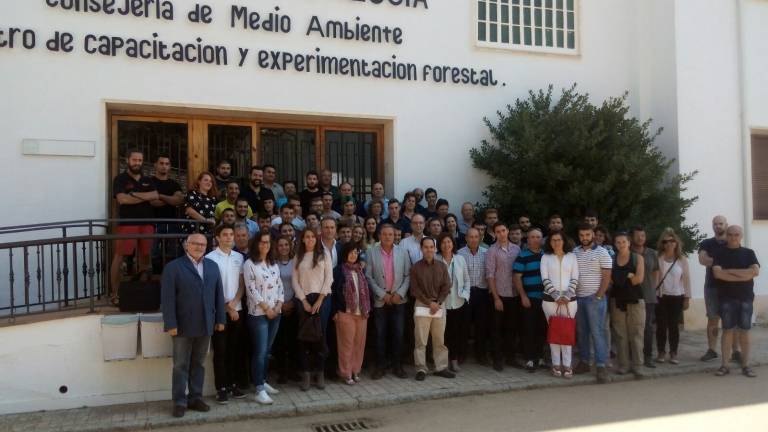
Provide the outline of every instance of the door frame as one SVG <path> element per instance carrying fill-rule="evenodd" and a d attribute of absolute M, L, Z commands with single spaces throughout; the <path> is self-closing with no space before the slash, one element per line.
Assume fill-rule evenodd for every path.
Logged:
<path fill-rule="evenodd" d="M 165 123 L 187 123 L 188 133 L 188 183 L 186 187 L 190 187 L 201 172 L 208 170 L 208 126 L 212 124 L 219 125 L 250 126 L 252 130 L 251 147 L 251 156 L 252 164 L 261 165 L 260 130 L 264 128 L 293 128 L 314 130 L 316 147 L 315 168 L 319 170 L 327 168 L 326 159 L 325 138 L 326 130 L 338 131 L 376 133 L 375 170 L 374 182 L 384 183 L 384 140 L 385 126 L 381 120 L 352 119 L 348 122 L 337 119 L 329 120 L 308 116 L 298 119 L 287 115 L 281 120 L 279 114 L 260 115 L 255 113 L 246 117 L 235 117 L 209 110 L 201 114 L 157 112 L 151 110 L 107 109 L 107 116 L 109 151 L 108 176 L 109 180 L 118 174 L 119 158 L 124 156 L 118 154 L 118 121 L 135 121 Z M 114 200 L 109 199 L 108 213 L 115 216 L 116 210 Z M 109 198 L 112 196 L 110 180 Z"/>

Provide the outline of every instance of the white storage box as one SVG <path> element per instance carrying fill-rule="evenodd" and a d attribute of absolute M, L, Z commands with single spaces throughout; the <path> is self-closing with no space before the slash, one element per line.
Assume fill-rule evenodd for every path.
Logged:
<path fill-rule="evenodd" d="M 143 358 L 160 358 L 172 356 L 172 339 L 164 330 L 163 318 L 161 313 L 154 313 L 150 314 L 140 314 L 141 329 L 140 327 L 141 349 Z"/>
<path fill-rule="evenodd" d="M 136 358 L 137 354 L 138 332 L 138 316 L 134 314 L 127 315 L 111 315 L 102 317 L 101 322 L 101 328 L 102 348 L 105 361 L 127 360 Z"/>

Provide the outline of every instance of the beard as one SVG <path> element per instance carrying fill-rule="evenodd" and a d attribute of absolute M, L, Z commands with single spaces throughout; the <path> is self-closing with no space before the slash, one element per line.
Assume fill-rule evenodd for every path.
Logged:
<path fill-rule="evenodd" d="M 138 166 L 128 166 L 128 171 L 132 174 L 136 175 L 140 175 L 142 172 L 142 166 L 140 165 Z"/>

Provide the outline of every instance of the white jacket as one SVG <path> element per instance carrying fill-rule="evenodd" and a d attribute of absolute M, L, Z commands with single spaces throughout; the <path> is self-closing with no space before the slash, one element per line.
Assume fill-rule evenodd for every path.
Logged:
<path fill-rule="evenodd" d="M 540 267 L 541 275 L 544 288 L 544 293 L 556 300 L 562 297 L 569 299 L 573 299 L 576 294 L 576 287 L 578 286 L 579 272 L 577 257 L 574 253 L 567 252 L 560 261 L 557 256 L 553 254 L 544 254 L 541 260 Z"/>

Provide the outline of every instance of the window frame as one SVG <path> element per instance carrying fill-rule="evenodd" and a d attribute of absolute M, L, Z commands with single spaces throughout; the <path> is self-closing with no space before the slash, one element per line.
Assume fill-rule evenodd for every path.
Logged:
<path fill-rule="evenodd" d="M 116 215 L 116 207 L 111 195 L 111 179 L 118 174 L 119 159 L 124 156 L 118 154 L 118 122 L 122 120 L 146 122 L 173 123 L 186 124 L 188 129 L 188 141 L 187 162 L 188 184 L 181 186 L 186 189 L 191 186 L 199 173 L 209 170 L 210 163 L 208 156 L 209 125 L 248 126 L 252 128 L 251 163 L 255 165 L 263 164 L 261 157 L 260 129 L 265 128 L 270 129 L 283 128 L 314 130 L 316 147 L 315 158 L 315 167 L 318 171 L 327 167 L 326 158 L 325 131 L 367 132 L 376 134 L 375 153 L 375 182 L 385 183 L 385 125 L 371 120 L 357 119 L 347 122 L 337 119 L 314 118 L 309 117 L 298 119 L 287 116 L 273 115 L 266 116 L 257 114 L 251 115 L 239 112 L 249 118 L 240 118 L 213 111 L 197 114 L 178 112 L 161 112 L 150 107 L 143 109 L 107 109 L 108 156 L 107 173 L 109 180 L 107 191 L 107 214 Z"/>
<path fill-rule="evenodd" d="M 500 29 L 503 25 L 501 19 L 501 0 L 471 0 L 473 4 L 472 24 L 474 29 L 474 43 L 476 47 L 484 49 L 497 49 L 538 54 L 549 54 L 571 56 L 581 56 L 581 46 L 580 29 L 581 25 L 580 12 L 580 0 L 573 0 L 574 6 L 573 13 L 574 27 L 574 48 L 567 48 L 568 38 L 568 11 L 564 9 L 564 47 L 560 48 L 556 46 L 546 47 L 546 10 L 553 10 L 552 21 L 553 45 L 557 45 L 556 36 L 556 0 L 552 0 L 552 8 L 546 8 L 546 0 L 541 0 L 542 4 L 541 26 L 539 27 L 542 31 L 541 35 L 542 45 L 537 47 L 535 34 L 537 28 L 535 18 L 535 0 L 530 0 L 531 15 L 530 19 L 531 37 L 531 45 L 524 44 L 524 29 L 523 0 L 519 0 L 520 15 L 520 43 L 514 45 L 512 0 L 508 0 L 509 14 L 508 12 L 509 42 L 502 42 L 501 31 L 497 35 L 497 42 L 485 41 L 480 40 L 480 24 L 485 22 L 486 30 L 486 39 L 490 39 L 490 33 L 489 29 L 490 15 L 486 13 L 484 22 L 479 19 L 480 1 L 486 2 L 486 9 L 490 3 L 495 3 L 500 7 L 496 22 Z M 567 6 L 567 0 L 563 0 L 563 6 Z"/>
<path fill-rule="evenodd" d="M 768 147 L 768 130 L 752 129 L 749 134 L 749 159 L 749 168 L 748 179 L 750 190 L 751 217 L 753 222 L 768 222 L 768 192 L 761 193 L 759 188 L 760 178 L 756 178 L 756 176 L 763 178 L 768 177 L 764 170 L 758 168 L 764 166 L 761 159 L 755 157 L 756 150 L 755 146 L 764 146 Z M 768 153 L 768 148 L 765 148 L 762 153 Z"/>

